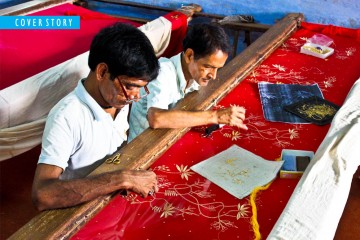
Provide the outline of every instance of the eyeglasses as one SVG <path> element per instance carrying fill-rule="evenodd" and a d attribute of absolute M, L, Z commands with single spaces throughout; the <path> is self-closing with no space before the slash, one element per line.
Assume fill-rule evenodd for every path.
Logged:
<path fill-rule="evenodd" d="M 137 98 L 134 98 L 130 99 L 128 94 L 124 86 L 119 78 L 116 78 L 118 81 L 121 87 L 123 92 L 126 99 L 126 103 L 131 103 L 135 101 L 137 101 L 147 96 L 150 92 L 147 87 L 148 86 L 145 86 L 143 87 L 145 91 L 145 94 L 141 95 Z"/>

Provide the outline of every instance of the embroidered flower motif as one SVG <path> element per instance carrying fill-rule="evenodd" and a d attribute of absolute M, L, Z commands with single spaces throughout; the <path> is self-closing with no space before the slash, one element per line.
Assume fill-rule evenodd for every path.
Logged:
<path fill-rule="evenodd" d="M 281 48 L 285 48 L 285 49 L 289 46 L 285 43 L 284 42 L 281 46 Z"/>
<path fill-rule="evenodd" d="M 295 138 L 298 138 L 299 134 L 298 133 L 295 129 L 290 129 L 288 130 L 290 134 L 290 138 L 291 140 Z"/>
<path fill-rule="evenodd" d="M 243 217 L 247 217 L 248 213 L 248 205 L 246 204 L 240 205 L 242 204 L 238 204 L 238 209 L 237 218 L 236 216 L 237 220 L 238 220 Z"/>
<path fill-rule="evenodd" d="M 232 135 L 231 140 L 234 141 L 238 140 L 240 137 L 241 139 L 240 132 L 236 131 L 232 131 Z"/>
<path fill-rule="evenodd" d="M 251 75 L 254 79 L 255 78 L 259 76 L 259 74 L 255 71 L 253 71 Z"/>
<path fill-rule="evenodd" d="M 275 145 L 282 148 L 290 145 L 290 143 L 285 141 L 281 141 L 279 139 L 276 143 L 275 141 Z"/>
<path fill-rule="evenodd" d="M 188 180 L 188 177 L 192 175 L 194 173 L 189 171 L 191 170 L 186 168 L 188 167 L 186 166 L 182 166 L 184 165 L 178 166 L 180 165 L 176 165 L 176 167 L 181 174 L 181 178 L 183 179 L 186 178 L 184 179 Z"/>
<path fill-rule="evenodd" d="M 349 49 L 345 50 L 346 55 L 348 56 L 352 56 L 356 50 L 355 48 L 347 48 Z"/>
<path fill-rule="evenodd" d="M 277 64 L 273 64 L 273 68 L 274 67 L 280 71 L 285 72 L 286 68 L 283 66 Z"/>
<path fill-rule="evenodd" d="M 352 56 L 353 56 L 353 55 L 356 50 L 356 48 L 350 47 L 351 48 L 347 48 L 344 52 L 339 51 L 336 56 L 336 58 L 341 59 L 339 60 L 344 60 Z"/>
<path fill-rule="evenodd" d="M 336 81 L 336 77 L 330 77 L 325 80 L 327 81 L 324 81 L 324 84 L 325 88 L 329 88 L 332 87 L 334 82 Z"/>
<path fill-rule="evenodd" d="M 193 215 L 217 220 L 210 224 L 212 230 L 225 231 L 230 228 L 238 228 L 235 224 L 225 218 L 231 218 L 232 220 L 236 218 L 245 218 L 247 215 L 247 204 L 241 205 L 227 205 L 220 201 L 215 201 L 215 194 L 208 190 L 209 185 L 208 181 L 198 179 L 192 183 L 187 182 L 182 184 L 175 184 L 166 179 L 168 174 L 174 174 L 178 175 L 180 170 L 181 173 L 189 173 L 188 166 L 180 165 L 172 165 L 166 173 L 166 175 L 160 175 L 163 179 L 163 185 L 167 181 L 170 185 L 163 190 L 158 192 L 155 197 L 148 200 L 140 199 L 139 194 L 131 193 L 124 198 L 134 204 L 148 204 L 150 209 L 160 218 L 164 218 L 178 216 Z M 173 199 L 180 198 L 186 201 L 190 205 L 188 206 L 182 204 L 176 205 Z M 165 171 L 166 167 L 163 166 L 159 167 L 155 167 L 152 169 Z M 203 203 L 200 198 L 207 198 L 206 204 Z M 243 175 L 247 173 L 243 171 L 238 173 Z M 178 171 L 174 170 L 175 166 Z"/>
<path fill-rule="evenodd" d="M 167 203 L 166 202 L 163 208 L 163 212 L 160 217 L 163 217 L 167 218 L 169 216 L 173 216 L 171 215 L 175 212 L 175 208 L 171 205 L 173 204 Z"/>

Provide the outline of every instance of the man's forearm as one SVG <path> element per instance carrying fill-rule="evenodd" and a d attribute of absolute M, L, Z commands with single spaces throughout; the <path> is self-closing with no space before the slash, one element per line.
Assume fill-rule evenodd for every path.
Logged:
<path fill-rule="evenodd" d="M 230 106 L 230 107 L 218 110 L 198 111 L 167 110 L 165 110 L 151 107 L 148 111 L 147 117 L 149 122 L 149 126 L 153 128 L 178 128 L 189 127 L 212 124 L 226 124 L 232 126 L 236 126 L 246 130 L 247 126 L 243 122 L 245 118 L 245 114 L 246 110 L 242 107 L 236 106 Z"/>
<path fill-rule="evenodd" d="M 50 179 L 42 183 L 42 186 L 38 187 L 36 191 L 33 192 L 33 200 L 35 205 L 39 210 L 61 208 L 78 205 L 78 204 L 92 200 L 99 196 L 113 192 L 119 189 L 127 189 L 126 182 L 122 178 L 121 174 L 113 172 L 114 173 L 105 173 L 97 176 L 80 179 L 66 181 L 57 179 Z"/>
<path fill-rule="evenodd" d="M 175 128 L 190 127 L 202 125 L 213 124 L 217 123 L 217 117 L 215 111 L 193 111 L 171 110 L 166 110 L 154 108 L 150 108 L 148 112 L 148 119 L 150 127 L 155 128 L 153 129 L 160 128 Z"/>

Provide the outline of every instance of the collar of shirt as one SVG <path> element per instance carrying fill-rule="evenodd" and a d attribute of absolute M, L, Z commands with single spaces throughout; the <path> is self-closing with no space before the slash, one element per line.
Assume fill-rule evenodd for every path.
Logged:
<path fill-rule="evenodd" d="M 181 58 L 182 53 L 179 53 L 171 58 L 171 60 L 176 68 L 179 86 L 179 87 L 184 95 L 190 92 L 197 90 L 199 90 L 200 85 L 193 79 L 190 80 L 188 88 L 186 88 L 187 82 L 186 80 L 182 69 Z"/>
<path fill-rule="evenodd" d="M 96 120 L 100 120 L 105 118 L 109 118 L 109 114 L 105 112 L 95 100 L 87 91 L 84 86 L 83 83 L 85 79 L 83 79 L 79 81 L 77 86 L 75 89 L 75 93 L 83 103 L 87 105 L 91 111 L 93 115 Z"/>
<path fill-rule="evenodd" d="M 185 94 L 187 94 L 188 93 L 197 90 L 195 91 L 199 90 L 200 86 L 194 79 L 190 79 L 189 81 L 189 85 L 188 86 L 185 90 Z"/>

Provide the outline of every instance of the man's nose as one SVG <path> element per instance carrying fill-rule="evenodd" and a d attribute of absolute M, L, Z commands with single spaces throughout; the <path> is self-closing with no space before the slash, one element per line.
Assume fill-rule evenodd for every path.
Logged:
<path fill-rule="evenodd" d="M 130 92 L 129 97 L 130 99 L 134 101 L 138 101 L 138 100 L 140 97 L 140 88 L 138 88 L 134 89 L 134 90 Z"/>
<path fill-rule="evenodd" d="M 208 77 L 214 79 L 216 79 L 217 73 L 217 69 L 211 69 L 209 73 L 208 72 Z"/>

